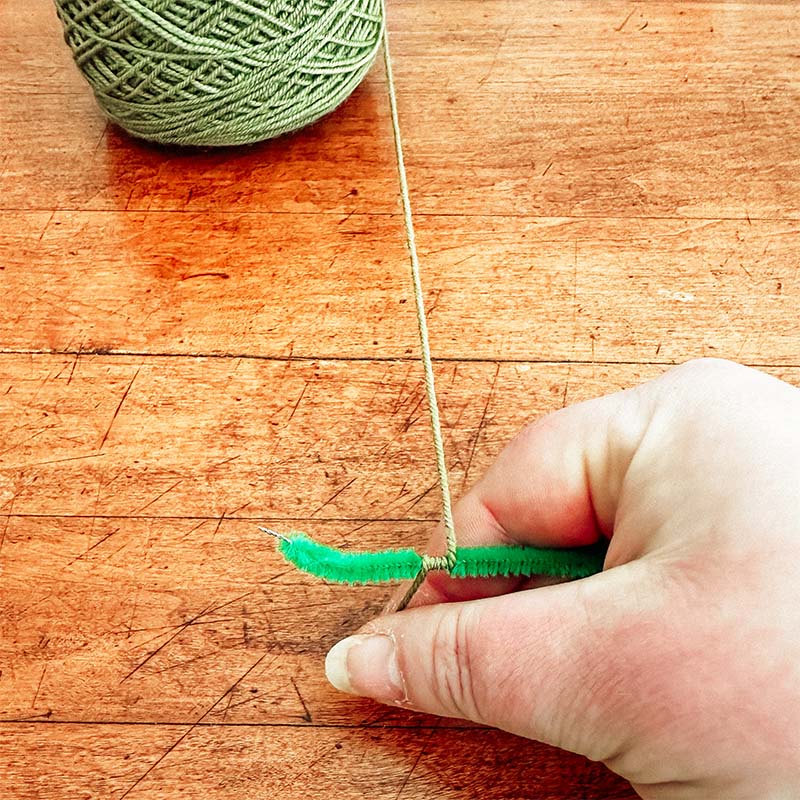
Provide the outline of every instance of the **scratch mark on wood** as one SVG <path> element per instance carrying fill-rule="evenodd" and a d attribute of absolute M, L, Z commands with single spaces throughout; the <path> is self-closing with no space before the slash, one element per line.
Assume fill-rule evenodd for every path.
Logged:
<path fill-rule="evenodd" d="M 310 382 L 306 381 L 302 390 L 297 400 L 294 405 L 290 414 L 288 418 L 287 423 L 292 420 L 302 400 Z"/>
<path fill-rule="evenodd" d="M 259 701 L 262 698 L 257 694 L 249 694 L 251 695 L 242 700 L 238 701 L 234 703 L 229 701 L 226 705 L 225 711 L 223 715 L 223 721 L 227 715 L 227 712 L 231 709 L 233 709 Z"/>
<path fill-rule="evenodd" d="M 567 403 L 568 391 L 569 387 L 572 368 L 572 364 L 569 364 L 563 392 L 562 397 L 562 408 L 566 407 Z"/>
<path fill-rule="evenodd" d="M 107 121 L 101 134 L 95 147 L 93 151 L 93 155 L 96 155 L 105 138 L 109 128 L 110 122 Z"/>
<path fill-rule="evenodd" d="M 0 537 L 0 553 L 2 553 L 3 548 L 10 522 L 11 517 L 13 512 L 14 501 L 16 500 L 16 494 L 10 500 L 8 515 L 6 517 L 2 533 Z"/>
<path fill-rule="evenodd" d="M 40 242 L 43 240 L 45 233 L 52 221 L 54 217 L 56 212 L 53 211 L 45 224 L 39 237 Z"/>
<path fill-rule="evenodd" d="M 634 7 L 625 18 L 622 23 L 618 26 L 614 28 L 614 31 L 621 32 L 624 28 L 627 23 L 635 12 L 636 8 Z"/>
<path fill-rule="evenodd" d="M 395 800 L 399 800 L 410 780 L 428 747 L 433 736 L 436 732 L 438 728 L 438 723 L 431 730 L 424 742 L 411 768 L 405 777 L 395 797 Z"/>
<path fill-rule="evenodd" d="M 499 40 L 489 67 L 486 73 L 478 82 L 477 86 L 482 87 L 488 80 L 492 74 L 498 61 L 501 50 L 506 41 L 511 26 L 509 24 L 499 38 Z"/>
<path fill-rule="evenodd" d="M 426 497 L 435 487 L 439 485 L 438 479 L 422 492 L 423 493 L 418 494 L 406 508 L 406 513 L 407 513 Z"/>
<path fill-rule="evenodd" d="M 31 708 L 35 708 L 45 673 L 47 668 L 47 664 L 45 664 L 42 669 L 42 672 L 31 704 Z"/>
<path fill-rule="evenodd" d="M 137 586 L 136 592 L 134 598 L 132 605 L 132 609 L 131 614 L 128 621 L 127 630 L 127 634 L 126 639 L 129 639 L 131 636 L 132 627 L 136 612 L 138 608 L 138 604 L 139 598 L 141 591 L 141 586 Z"/>
<path fill-rule="evenodd" d="M 23 465 L 27 468 L 30 468 L 79 460 L 101 457 L 105 456 L 105 453 L 95 453 L 86 455 L 70 457 L 49 460 Z M 21 467 L 13 467 L 17 469 Z"/>
<path fill-rule="evenodd" d="M 495 365 L 495 370 L 490 389 L 489 391 L 472 445 L 466 466 L 464 470 L 463 484 L 466 485 L 471 467 L 480 437 L 485 427 L 488 409 L 492 401 L 499 373 L 500 364 L 498 361 Z"/>
<path fill-rule="evenodd" d="M 354 208 L 349 212 L 341 219 L 338 221 L 337 225 L 341 225 L 348 221 L 356 212 L 358 210 Z M 329 267 L 331 266 L 336 259 L 335 256 Z"/>
<path fill-rule="evenodd" d="M 210 467 L 209 471 L 216 469 L 228 463 L 230 463 L 242 457 L 242 453 L 235 455 L 225 459 L 215 464 Z M 238 365 L 238 359 L 237 362 Z"/>
<path fill-rule="evenodd" d="M 252 590 L 243 594 L 231 600 L 212 608 L 208 606 L 192 618 L 184 622 L 177 626 L 177 630 L 165 641 L 150 653 L 141 661 L 126 675 L 121 679 L 120 684 L 124 683 L 143 667 L 183 632 L 193 625 L 198 624 L 203 617 L 216 612 L 252 594 Z"/>
<path fill-rule="evenodd" d="M 327 500 L 313 512 L 312 512 L 311 516 L 315 516 L 321 510 L 332 502 L 340 495 L 346 490 L 356 481 L 356 476 L 348 482 L 339 489 Z"/>
<path fill-rule="evenodd" d="M 76 562 L 83 559 L 87 554 L 106 541 L 121 529 L 118 527 L 108 533 L 88 548 L 82 553 L 69 562 L 67 566 L 71 566 Z"/>
<path fill-rule="evenodd" d="M 308 708 L 301 694 L 293 677 L 290 677 L 290 681 L 299 699 L 304 711 L 302 718 L 307 722 L 312 722 L 312 717 Z"/>
<path fill-rule="evenodd" d="M 218 520 L 215 528 L 212 534 L 211 539 L 212 543 L 214 541 L 217 533 L 218 532 L 225 517 L 226 512 L 224 510 Z"/>
<path fill-rule="evenodd" d="M 230 274 L 223 272 L 202 272 L 186 275 L 181 276 L 181 282 L 197 278 L 204 277 L 214 277 L 226 280 L 230 278 Z"/>
<path fill-rule="evenodd" d="M 217 656 L 225 651 L 221 649 L 208 651 L 184 660 L 166 666 L 159 669 L 152 669 L 151 674 L 156 675 L 164 673 L 169 671 L 186 667 L 186 666 L 207 658 Z"/>
<path fill-rule="evenodd" d="M 182 478 L 178 480 L 168 488 L 154 498 L 136 511 L 134 511 L 132 516 L 139 514 L 146 509 L 162 498 L 170 492 L 180 484 L 184 479 Z"/>
<path fill-rule="evenodd" d="M 419 417 L 413 417 L 425 399 L 425 395 L 421 392 L 415 404 L 408 414 L 402 429 L 402 433 L 406 433 L 414 423 L 418 421 Z"/>
<path fill-rule="evenodd" d="M 392 416 L 397 413 L 408 398 L 404 398 L 404 392 L 406 387 L 412 370 L 412 366 L 408 365 L 404 376 L 403 377 L 403 381 L 397 393 L 397 400 L 392 409 L 391 414 Z M 409 396 L 409 397 L 413 396 L 413 391 Z"/>
<path fill-rule="evenodd" d="M 268 648 L 271 652 L 273 643 L 280 654 L 285 654 L 285 650 L 282 643 L 276 634 L 272 625 L 270 615 L 265 615 L 265 623 L 267 627 L 269 636 L 270 638 Z"/>
<path fill-rule="evenodd" d="M 294 571 L 292 567 L 280 572 L 273 575 L 269 578 L 261 582 L 264 584 L 270 583 L 287 574 Z"/>
<path fill-rule="evenodd" d="M 132 379 L 124 392 L 120 401 L 114 413 L 106 431 L 98 448 L 99 452 L 103 447 L 107 440 L 114 423 L 140 371 L 141 367 L 138 367 Z"/>
<path fill-rule="evenodd" d="M 183 541 L 189 537 L 193 533 L 208 522 L 211 520 L 206 519 L 203 520 L 188 531 L 185 535 L 181 537 L 179 541 Z"/>
<path fill-rule="evenodd" d="M 72 362 L 71 368 L 66 385 L 70 385 L 72 379 L 79 359 L 81 355 L 83 344 L 83 340 L 79 345 L 78 349 Z"/>
<path fill-rule="evenodd" d="M 213 710 L 221 702 L 238 687 L 241 682 L 264 660 L 268 653 L 264 652 L 256 660 L 203 714 L 183 732 L 175 742 L 167 748 L 167 750 L 158 757 L 154 763 L 121 794 L 119 800 L 123 800 L 126 797 L 151 773 L 159 766 L 170 753 L 174 751 Z"/>

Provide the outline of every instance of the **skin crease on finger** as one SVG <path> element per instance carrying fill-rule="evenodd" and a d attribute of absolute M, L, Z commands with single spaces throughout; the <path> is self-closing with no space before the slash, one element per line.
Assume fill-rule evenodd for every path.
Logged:
<path fill-rule="evenodd" d="M 544 516 L 546 529 L 586 518 L 587 496 L 595 508 L 595 534 L 611 513 L 612 534 L 606 573 L 572 584 L 565 595 L 557 586 L 454 606 L 462 620 L 455 657 L 469 660 L 454 670 L 451 631 L 442 626 L 443 612 L 426 604 L 485 597 L 526 588 L 525 583 L 464 584 L 442 575 L 430 576 L 415 600 L 416 609 L 373 621 L 365 629 L 397 636 L 401 675 L 415 676 L 404 687 L 409 706 L 437 713 L 436 693 L 418 683 L 422 672 L 436 679 L 436 668 L 449 675 L 438 690 L 447 711 L 564 747 L 603 761 L 630 781 L 645 800 L 780 800 L 800 797 L 800 474 L 800 394 L 797 389 L 755 371 L 722 362 L 687 363 L 652 382 L 601 401 L 617 403 L 603 430 L 604 405 L 591 405 L 582 454 L 558 439 L 582 424 L 580 406 L 565 410 L 525 429 L 456 509 L 470 543 L 508 540 L 508 517 L 556 501 L 561 490 L 568 501 Z M 419 669 L 431 628 L 445 632 L 435 638 L 434 665 Z M 550 480 L 551 470 L 560 489 L 542 492 L 535 479 Z M 578 628 L 561 624 L 574 617 L 579 600 Z M 475 497 L 492 495 L 491 509 Z M 543 516 L 533 512 L 530 525 Z"/>
<path fill-rule="evenodd" d="M 584 655 L 574 652 L 574 642 L 561 642 L 557 619 L 541 628 L 550 651 L 568 648 L 577 674 L 562 673 L 536 682 L 538 690 L 557 695 L 564 685 L 585 685 L 591 690 L 577 703 L 570 692 L 557 702 L 561 719 L 558 745 L 606 762 L 613 769 L 633 781 L 644 798 L 687 798 L 687 775 L 705 776 L 706 781 L 726 785 L 734 775 L 739 786 L 748 784 L 748 759 L 763 764 L 775 763 L 771 773 L 776 776 L 794 759 L 786 744 L 796 740 L 786 734 L 800 710 L 764 705 L 762 693 L 778 681 L 790 687 L 798 678 L 793 659 L 764 660 L 763 651 L 776 651 L 770 640 L 782 633 L 776 628 L 741 625 L 741 609 L 757 586 L 730 577 L 725 587 L 722 572 L 711 582 L 690 570 L 680 579 L 682 563 L 648 559 L 636 563 L 639 569 L 651 561 L 644 590 L 615 617 L 589 618 L 591 634 L 580 643 Z M 494 670 L 475 667 L 472 674 L 492 683 L 491 688 L 473 687 L 472 693 L 491 698 L 492 710 L 465 708 L 465 716 L 502 718 L 505 730 L 529 736 L 525 715 L 537 704 L 523 693 L 529 674 L 505 670 L 501 661 Z M 514 639 L 517 648 L 530 648 L 522 660 L 533 675 L 540 669 L 541 642 L 526 643 L 517 636 L 529 613 L 524 607 L 510 606 L 502 618 L 487 622 L 486 651 L 492 653 Z M 708 593 L 728 599 L 717 603 L 716 612 L 697 617 Z M 696 796 L 727 798 L 735 795 L 727 791 Z M 601 729 L 605 736 L 585 738 L 588 731 Z M 587 664 L 597 665 L 590 671 L 582 671 Z M 705 763 L 710 752 L 714 763 Z M 413 696 L 406 705 L 415 707 Z M 756 617 L 767 618 L 766 610 Z"/>

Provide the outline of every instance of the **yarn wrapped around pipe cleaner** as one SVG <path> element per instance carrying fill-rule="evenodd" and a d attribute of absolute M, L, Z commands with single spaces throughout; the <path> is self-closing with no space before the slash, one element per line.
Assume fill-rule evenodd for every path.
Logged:
<path fill-rule="evenodd" d="M 350 584 L 369 584 L 414 579 L 420 574 L 425 559 L 435 560 L 431 568 L 446 571 L 453 577 L 531 576 L 536 575 L 574 579 L 587 577 L 602 570 L 608 543 L 603 540 L 593 545 L 569 548 L 543 548 L 527 546 L 493 546 L 457 547 L 454 565 L 449 570 L 443 561 L 436 561 L 440 557 L 422 556 L 412 549 L 392 549 L 372 552 L 358 551 L 344 551 L 321 544 L 301 533 L 282 534 L 261 526 L 260 530 L 277 538 L 279 550 L 285 559 L 301 570 L 328 581 Z"/>
<path fill-rule="evenodd" d="M 78 66 L 90 84 L 103 111 L 114 122 L 134 136 L 161 143 L 187 145 L 234 145 L 256 142 L 302 128 L 336 108 L 353 92 L 372 64 L 382 39 L 384 20 L 382 0 L 55 0 L 66 40 Z"/>

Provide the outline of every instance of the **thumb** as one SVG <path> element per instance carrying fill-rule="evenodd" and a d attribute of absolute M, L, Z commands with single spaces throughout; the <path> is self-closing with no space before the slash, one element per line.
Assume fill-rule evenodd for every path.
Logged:
<path fill-rule="evenodd" d="M 429 605 L 378 618 L 367 624 L 359 633 L 336 644 L 326 659 L 326 676 L 336 688 L 383 702 L 434 714 L 472 720 L 577 752 L 599 761 L 611 757 L 630 733 L 615 700 L 637 690 L 626 684 L 625 668 L 632 665 L 620 661 L 621 642 L 630 639 L 632 619 L 643 606 L 636 587 L 646 585 L 641 573 L 648 568 L 645 562 L 633 562 L 583 580 L 467 602 Z M 652 592 L 646 605 L 653 605 Z"/>

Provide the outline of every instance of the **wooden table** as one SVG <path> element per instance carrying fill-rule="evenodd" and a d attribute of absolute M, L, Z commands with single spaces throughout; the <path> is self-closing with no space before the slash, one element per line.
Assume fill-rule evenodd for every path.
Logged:
<path fill-rule="evenodd" d="M 338 546 L 422 545 L 439 510 L 422 386 L 383 70 L 379 64 L 345 106 L 306 132 L 254 147 L 200 152 L 167 150 L 131 140 L 104 121 L 63 44 L 53 9 L 46 0 L 9 0 L 0 6 L 0 240 L 3 313 L 0 318 L 0 794 L 4 798 L 537 798 L 631 798 L 631 788 L 595 763 L 486 729 L 392 710 L 339 695 L 323 679 L 325 649 L 379 611 L 387 590 L 326 586 L 287 568 L 255 525 L 302 529 Z M 454 492 L 474 481 L 523 422 L 562 405 L 637 383 L 695 355 L 729 356 L 800 384 L 800 12 L 792 3 L 391 0 L 389 9 L 400 107 Z"/>

